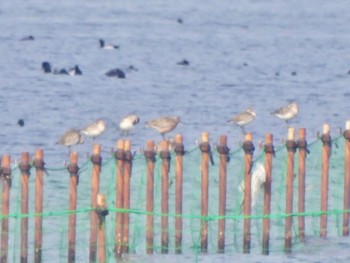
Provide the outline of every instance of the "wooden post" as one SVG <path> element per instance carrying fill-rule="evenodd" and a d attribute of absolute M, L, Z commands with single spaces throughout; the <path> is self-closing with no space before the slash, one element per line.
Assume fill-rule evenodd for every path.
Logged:
<path fill-rule="evenodd" d="M 288 128 L 288 136 L 286 144 L 287 152 L 288 152 L 287 163 L 286 189 L 286 206 L 285 213 L 291 216 L 287 216 L 285 220 L 285 253 L 291 253 L 292 245 L 292 227 L 293 219 L 291 215 L 293 212 L 293 190 L 294 168 L 294 157 L 296 150 L 297 145 L 294 139 L 294 128 Z"/>
<path fill-rule="evenodd" d="M 206 132 L 202 132 L 202 142 L 200 145 L 200 149 L 202 153 L 201 166 L 201 216 L 204 218 L 208 216 L 208 210 L 209 204 L 208 205 L 209 188 L 209 165 L 210 153 L 209 134 Z M 201 252 L 207 252 L 208 242 L 208 221 L 205 219 L 201 219 Z"/>
<path fill-rule="evenodd" d="M 154 210 L 154 178 L 155 154 L 154 147 L 155 145 L 153 141 L 147 141 L 146 151 L 144 153 L 146 160 L 147 165 L 147 169 L 146 174 L 147 178 L 146 205 L 147 216 L 146 217 L 146 246 L 147 254 L 153 254 L 154 238 L 154 234 L 153 230 L 154 220 L 153 214 Z"/>
<path fill-rule="evenodd" d="M 97 262 L 101 263 L 105 263 L 106 261 L 106 248 L 105 227 L 105 218 L 108 214 L 108 210 L 106 204 L 105 197 L 106 196 L 102 194 L 98 194 L 97 197 L 97 208 L 96 212 L 98 216 L 98 222 L 97 243 Z"/>
<path fill-rule="evenodd" d="M 169 146 L 169 142 L 165 140 L 161 141 L 161 149 L 160 156 L 162 160 L 162 169 L 161 192 L 162 192 L 161 199 L 161 213 L 163 214 L 161 217 L 161 252 L 164 254 L 168 253 L 169 233 L 168 224 L 169 202 L 169 175 L 170 159 Z"/>
<path fill-rule="evenodd" d="M 227 136 L 223 134 L 220 138 L 220 142 L 217 148 L 219 155 L 220 162 L 219 167 L 219 216 L 225 217 L 226 213 L 226 189 L 227 167 L 227 162 L 228 154 L 229 150 L 227 146 Z M 225 247 L 225 218 L 220 218 L 218 221 L 218 253 L 224 253 Z"/>
<path fill-rule="evenodd" d="M 323 133 L 321 137 L 321 140 L 323 144 L 322 151 L 322 163 L 321 186 L 321 212 L 327 212 L 328 210 L 328 189 L 329 167 L 329 160 L 331 152 L 331 144 L 330 127 L 328 124 L 324 124 L 323 129 Z M 320 236 L 325 238 L 327 235 L 327 214 L 322 214 L 320 218 Z"/>
<path fill-rule="evenodd" d="M 7 263 L 8 247 L 9 225 L 9 219 L 6 217 L 9 213 L 10 203 L 9 199 L 10 197 L 11 177 L 10 156 L 5 154 L 2 158 L 1 164 L 2 174 L 2 178 L 0 178 L 2 181 L 2 207 L 1 214 L 3 218 L 1 222 L 1 258 L 0 256 L 1 263 Z"/>
<path fill-rule="evenodd" d="M 125 160 L 124 158 L 123 180 L 123 208 L 128 210 L 129 208 L 130 210 L 130 183 L 132 164 L 131 144 L 131 140 L 126 140 L 124 146 L 124 152 Z M 128 212 L 123 213 L 123 253 L 129 253 L 129 228 L 130 216 Z"/>
<path fill-rule="evenodd" d="M 305 128 L 300 128 L 299 131 L 298 147 L 299 151 L 298 160 L 299 165 L 298 168 L 298 213 L 304 213 L 305 211 L 305 167 L 307 151 L 306 130 Z M 304 216 L 299 216 L 298 219 L 298 235 L 300 240 L 304 242 L 305 236 L 305 220 Z"/>
<path fill-rule="evenodd" d="M 21 214 L 23 215 L 27 215 L 28 213 L 28 201 L 29 195 L 28 182 L 30 174 L 29 156 L 29 152 L 23 152 L 21 155 L 21 161 L 19 165 L 19 166 L 21 173 Z M 22 217 L 21 220 L 21 263 L 27 263 L 28 261 L 28 217 Z"/>
<path fill-rule="evenodd" d="M 251 182 L 252 158 L 254 150 L 254 146 L 252 142 L 252 134 L 248 132 L 245 136 L 245 140 L 243 144 L 243 148 L 245 153 L 244 158 L 244 208 L 244 217 L 245 215 L 243 226 L 244 235 L 243 242 L 243 253 L 250 253 L 250 248 L 251 238 L 250 234 L 251 222 L 250 215 L 251 217 Z"/>
<path fill-rule="evenodd" d="M 175 253 L 180 254 L 182 250 L 182 203 L 183 189 L 182 191 L 183 183 L 183 156 L 185 152 L 183 142 L 183 138 L 181 134 L 177 134 L 175 138 L 176 145 L 174 150 L 176 154 L 175 161 L 175 190 L 176 188 L 175 197 L 175 211 L 176 215 L 175 222 Z"/>
<path fill-rule="evenodd" d="M 70 157 L 70 163 L 67 168 L 70 175 L 69 196 L 69 211 L 71 211 L 69 216 L 68 237 L 68 262 L 71 263 L 75 262 L 75 256 L 76 234 L 76 215 L 75 213 L 77 205 L 77 197 L 78 173 L 79 169 L 78 164 L 78 152 L 71 152 Z"/>
<path fill-rule="evenodd" d="M 274 155 L 273 136 L 272 134 L 266 134 L 265 139 L 265 169 L 266 177 L 265 184 L 264 199 L 264 203 L 263 214 L 269 216 L 270 216 L 271 208 L 271 194 L 272 172 L 272 159 Z M 269 254 L 269 248 L 270 226 L 270 218 L 264 218 L 263 221 L 263 227 L 262 232 L 263 230 L 262 245 L 262 254 L 267 255 Z"/>
<path fill-rule="evenodd" d="M 115 154 L 116 160 L 117 160 L 116 183 L 116 190 L 117 188 L 116 197 L 116 208 L 119 209 L 123 209 L 123 184 L 124 164 L 125 158 L 124 149 L 124 145 L 125 141 L 120 139 L 117 143 L 117 150 Z M 116 227 L 115 229 L 116 233 L 115 237 L 116 239 L 115 248 L 116 258 L 120 258 L 122 254 L 123 230 L 123 213 L 117 211 L 116 216 Z"/>
<path fill-rule="evenodd" d="M 97 144 L 93 144 L 93 154 L 91 158 L 91 161 L 93 165 L 92 169 L 91 192 L 91 209 L 97 209 L 97 197 L 99 190 L 99 186 L 101 167 L 102 159 L 101 154 L 101 146 Z M 97 234 L 98 216 L 95 211 L 91 211 L 90 216 L 90 250 L 89 259 L 91 263 L 96 261 L 97 241 Z"/>
<path fill-rule="evenodd" d="M 38 148 L 35 155 L 34 166 L 36 170 L 35 185 L 35 212 L 37 215 L 35 218 L 35 241 L 34 262 L 37 263 L 42 262 L 42 217 L 41 215 L 43 211 L 43 179 L 44 171 L 43 150 Z"/>
<path fill-rule="evenodd" d="M 344 177 L 344 210 L 349 210 L 350 208 L 350 121 L 346 121 L 346 127 L 344 132 L 345 144 L 345 155 L 344 170 L 345 168 Z M 343 236 L 349 236 L 349 212 L 344 212 L 343 215 Z"/>

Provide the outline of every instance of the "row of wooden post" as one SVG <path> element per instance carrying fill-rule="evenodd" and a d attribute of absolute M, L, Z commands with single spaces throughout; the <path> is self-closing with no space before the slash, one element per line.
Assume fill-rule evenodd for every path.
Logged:
<path fill-rule="evenodd" d="M 132 165 L 131 142 L 127 140 L 118 140 L 115 154 L 116 162 L 116 207 L 120 212 L 116 212 L 115 245 L 115 257 L 121 257 L 123 253 L 129 253 L 130 195 L 130 182 Z M 286 144 L 287 153 L 285 224 L 285 252 L 290 253 L 292 249 L 293 197 L 294 160 L 297 148 L 299 152 L 298 161 L 298 213 L 305 213 L 305 163 L 307 152 L 306 132 L 304 128 L 299 129 L 299 139 L 295 141 L 293 128 L 289 128 Z M 99 194 L 99 185 L 102 159 L 100 153 L 100 145 L 94 145 L 92 158 L 91 205 L 92 211 L 90 217 L 90 262 L 106 262 L 104 223 L 108 212 L 104 196 Z M 200 148 L 202 154 L 201 165 L 201 251 L 205 253 L 208 249 L 209 173 L 209 163 L 211 159 L 211 150 L 208 133 L 203 132 Z M 147 167 L 146 172 L 146 252 L 152 255 L 154 244 L 154 172 L 156 152 L 153 141 L 148 141 L 144 153 Z M 243 213 L 245 217 L 243 221 L 243 253 L 249 253 L 251 241 L 250 229 L 251 201 L 251 178 L 254 148 L 252 141 L 252 135 L 247 133 L 243 144 L 244 156 L 244 201 Z M 169 175 L 170 163 L 169 142 L 165 140 L 161 144 L 161 150 L 159 155 L 162 161 L 161 178 L 161 253 L 168 253 L 169 239 L 169 227 L 168 223 L 169 205 Z M 225 247 L 226 181 L 229 152 L 227 145 L 227 138 L 224 134 L 220 139 L 217 149 L 219 156 L 219 195 L 218 243 L 217 253 L 224 253 Z M 42 262 L 42 227 L 44 163 L 42 150 L 37 150 L 33 164 L 35 171 L 35 241 L 34 262 Z M 183 161 L 184 149 L 182 136 L 177 134 L 175 148 L 175 214 L 175 253 L 182 253 L 182 201 Z M 1 162 L 2 194 L 1 251 L 1 263 L 7 262 L 9 220 L 6 216 L 9 212 L 10 202 L 9 198 L 11 182 L 11 174 L 10 159 L 9 155 L 4 155 Z M 325 124 L 321 138 L 322 144 L 321 202 L 321 212 L 326 212 L 320 216 L 320 237 L 327 237 L 328 182 L 329 162 L 331 150 L 330 128 Z M 273 138 L 272 134 L 267 134 L 265 140 L 265 166 L 266 176 L 263 214 L 269 216 L 271 208 L 272 161 L 274 155 Z M 29 194 L 28 183 L 31 167 L 28 153 L 22 153 L 21 160 L 19 166 L 21 173 L 21 214 L 28 215 L 28 198 Z M 79 179 L 78 154 L 73 152 L 67 169 L 70 175 L 69 198 L 69 211 L 76 211 L 77 189 Z M 348 210 L 350 205 L 350 124 L 348 122 L 344 133 L 345 143 L 344 204 L 344 210 Z M 76 235 L 75 230 L 76 216 L 73 212 L 69 217 L 68 242 L 68 262 L 75 262 L 75 255 Z M 24 216 L 21 220 L 21 262 L 28 262 L 28 218 Z M 262 219 L 262 254 L 269 254 L 270 217 Z M 298 236 L 302 241 L 305 237 L 305 219 L 301 214 L 298 218 Z M 349 212 L 343 212 L 343 236 L 349 235 Z"/>

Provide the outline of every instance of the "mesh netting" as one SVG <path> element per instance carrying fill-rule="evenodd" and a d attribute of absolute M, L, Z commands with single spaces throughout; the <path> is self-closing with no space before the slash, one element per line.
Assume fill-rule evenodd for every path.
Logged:
<path fill-rule="evenodd" d="M 68 216 L 72 212 L 68 211 L 69 195 L 69 174 L 65 167 L 57 169 L 48 167 L 44 180 L 43 244 L 42 258 L 44 263 L 53 259 L 57 262 L 66 262 L 68 247 Z M 183 229 L 182 254 L 197 255 L 201 253 L 200 243 L 201 239 L 201 151 L 196 147 L 187 151 L 183 159 Z M 241 208 L 242 196 L 239 186 L 244 177 L 243 150 L 239 147 L 232 147 L 229 154 L 230 158 L 227 168 L 227 184 L 225 253 L 240 253 L 243 249 L 243 216 Z M 132 165 L 130 208 L 130 232 L 129 245 L 130 253 L 146 255 L 146 162 L 143 153 L 135 154 Z M 284 238 L 286 194 L 286 165 L 287 153 L 285 145 L 275 147 L 276 154 L 273 160 L 272 177 L 270 253 L 282 253 L 284 249 Z M 318 237 L 320 233 L 320 214 L 321 158 L 322 142 L 318 139 L 308 144 L 309 152 L 306 162 L 306 177 L 305 232 L 307 241 Z M 340 236 L 342 232 L 344 168 L 344 138 L 340 136 L 333 139 L 333 144 L 329 167 L 328 236 Z M 80 163 L 77 204 L 76 245 L 76 262 L 87 262 L 89 258 L 90 213 L 92 164 L 90 160 Z M 116 207 L 116 161 L 113 155 L 103 160 L 100 178 L 100 193 L 105 194 L 109 212 L 106 218 L 106 233 L 107 255 L 109 263 L 114 261 Z M 21 218 L 26 215 L 21 215 L 21 175 L 18 167 L 13 165 L 10 203 L 9 240 L 9 262 L 20 262 L 20 242 Z M 209 207 L 208 226 L 208 253 L 217 253 L 219 194 L 219 155 L 213 151 L 214 165 L 209 166 Z M 161 160 L 158 156 L 155 164 L 154 183 L 154 253 L 161 253 Z M 263 190 L 261 190 L 256 203 L 252 208 L 251 235 L 251 253 L 261 253 L 262 242 Z M 174 155 L 172 155 L 169 179 L 169 253 L 175 253 L 175 182 Z M 311 242 L 301 243 L 297 237 L 297 214 L 296 212 L 293 221 L 293 251 L 304 249 L 312 251 L 318 247 Z M 29 259 L 34 258 L 34 212 L 29 213 Z M 33 169 L 29 182 L 29 211 L 34 211 L 34 181 L 35 173 Z M 263 149 L 256 149 L 254 155 L 254 166 L 264 162 L 265 156 Z M 293 211 L 297 211 L 297 175 L 294 179 L 294 206 Z M 295 156 L 295 176 L 298 172 L 298 152 Z"/>

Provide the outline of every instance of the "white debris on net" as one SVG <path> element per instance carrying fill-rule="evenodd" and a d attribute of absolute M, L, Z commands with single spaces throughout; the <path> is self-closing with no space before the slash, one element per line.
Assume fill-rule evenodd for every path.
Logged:
<path fill-rule="evenodd" d="M 256 203 L 258 196 L 259 192 L 266 180 L 266 174 L 264 166 L 262 163 L 258 163 L 255 168 L 252 174 L 251 187 L 251 203 L 252 207 L 254 207 Z M 239 189 L 242 193 L 242 201 L 241 205 L 243 206 L 244 202 L 244 188 L 245 190 L 244 180 L 239 184 Z"/>

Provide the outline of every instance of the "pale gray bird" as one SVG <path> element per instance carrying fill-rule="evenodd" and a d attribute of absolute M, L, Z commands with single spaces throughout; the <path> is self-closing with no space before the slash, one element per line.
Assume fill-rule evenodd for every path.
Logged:
<path fill-rule="evenodd" d="M 79 131 L 86 136 L 90 137 L 93 139 L 98 136 L 102 134 L 106 129 L 107 126 L 105 121 L 103 119 L 99 119 L 79 130 Z"/>
<path fill-rule="evenodd" d="M 273 112 L 271 112 L 271 114 L 276 116 L 281 119 L 286 121 L 287 125 L 288 123 L 288 121 L 294 118 L 298 114 L 299 110 L 297 103 L 293 102 L 288 105 L 284 107 L 279 108 L 279 109 Z"/>
<path fill-rule="evenodd" d="M 178 124 L 180 121 L 180 117 L 178 116 L 167 116 L 163 117 L 160 117 L 162 118 L 152 120 L 146 123 L 146 127 L 154 128 L 155 129 L 162 135 L 163 139 L 165 139 L 165 134 L 170 132 L 175 129 Z"/>
<path fill-rule="evenodd" d="M 249 107 L 244 111 L 236 115 L 232 118 L 226 122 L 233 122 L 237 124 L 241 129 L 243 133 L 245 133 L 244 128 L 244 126 L 248 124 L 254 120 L 256 116 L 256 115 L 255 111 L 251 108 Z"/>
<path fill-rule="evenodd" d="M 71 130 L 66 131 L 56 143 L 57 144 L 63 145 L 68 147 L 70 151 L 71 146 L 79 144 L 81 144 L 84 142 L 84 138 L 79 131 L 75 129 L 71 129 Z"/>
<path fill-rule="evenodd" d="M 122 133 L 127 134 L 131 131 L 138 122 L 139 124 L 140 119 L 137 115 L 133 114 L 131 115 L 129 115 L 122 118 L 119 124 L 119 127 L 122 132 Z"/>

